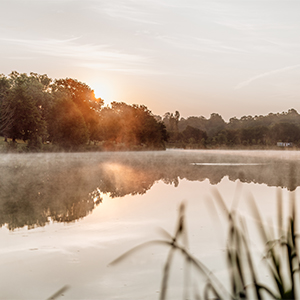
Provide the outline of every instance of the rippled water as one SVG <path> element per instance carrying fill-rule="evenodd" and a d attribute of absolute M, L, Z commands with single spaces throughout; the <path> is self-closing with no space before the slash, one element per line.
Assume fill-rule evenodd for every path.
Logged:
<path fill-rule="evenodd" d="M 2 227 L 0 231 L 1 299 L 46 299 L 65 286 L 64 299 L 158 299 L 163 266 L 169 249 L 159 246 L 151 246 L 137 252 L 115 266 L 107 266 L 110 262 L 129 249 L 143 242 L 164 237 L 158 228 L 163 228 L 173 235 L 180 203 L 185 201 L 190 251 L 210 268 L 225 283 L 228 277 L 224 256 L 226 241 L 226 221 L 221 212 L 219 219 L 212 213 L 210 203 L 214 202 L 213 189 L 218 189 L 229 208 L 239 198 L 238 209 L 249 223 L 254 223 L 247 204 L 250 192 L 254 197 L 265 220 L 276 218 L 276 190 L 282 190 L 285 204 L 284 213 L 288 213 L 288 204 L 291 191 L 297 193 L 297 188 L 300 184 L 300 154 L 295 151 L 203 151 L 171 150 L 162 152 L 151 152 L 44 154 L 13 154 L 0 156 L 0 220 Z M 171 299 L 182 299 L 184 265 L 179 254 L 171 271 L 169 295 Z M 254 241 L 258 243 L 256 236 L 253 229 Z M 201 280 L 194 278 L 197 283 Z"/>

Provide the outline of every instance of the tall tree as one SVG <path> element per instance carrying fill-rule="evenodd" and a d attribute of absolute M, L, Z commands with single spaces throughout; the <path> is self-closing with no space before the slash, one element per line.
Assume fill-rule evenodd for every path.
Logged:
<path fill-rule="evenodd" d="M 11 111 L 5 109 L 6 105 L 5 101 L 8 95 L 10 87 L 10 83 L 8 79 L 5 75 L 1 74 L 0 77 L 0 135 L 4 135 L 5 137 L 5 141 L 7 141 L 7 135 L 5 134 L 5 130 L 10 122 L 11 122 Z"/>
<path fill-rule="evenodd" d="M 51 109 L 48 120 L 49 124 L 49 140 L 54 144 L 56 144 L 65 149 L 69 150 L 73 149 L 88 142 L 88 130 L 81 112 L 75 104 L 70 98 L 67 94 L 58 91 L 54 93 L 55 97 L 55 103 Z"/>
<path fill-rule="evenodd" d="M 44 91 L 43 86 L 37 79 L 31 76 L 27 76 L 27 74 L 20 74 L 16 72 L 12 72 L 9 76 L 8 80 L 10 85 L 9 88 L 2 97 L 1 104 L 1 131 L 4 136 L 12 138 L 14 142 L 17 138 L 25 140 L 29 140 L 29 146 L 35 147 L 39 146 L 43 138 L 45 138 L 47 131 L 46 124 L 43 112 L 44 112 L 44 102 L 50 97 L 47 92 Z"/>
<path fill-rule="evenodd" d="M 185 143 L 200 143 L 202 140 L 203 138 L 203 142 L 207 139 L 207 135 L 206 132 L 188 125 L 182 133 L 182 137 Z"/>
<path fill-rule="evenodd" d="M 156 120 L 156 119 L 146 106 L 142 105 L 128 105 L 122 102 L 112 102 L 110 107 L 106 107 L 101 111 L 100 116 L 102 139 L 108 141 L 113 141 L 119 143 L 123 143 L 127 146 L 137 145 L 141 146 L 143 144 L 146 146 L 156 148 L 160 148 L 164 147 L 164 142 L 167 138 L 167 133 L 164 125 Z"/>
<path fill-rule="evenodd" d="M 96 98 L 93 90 L 86 84 L 71 78 L 67 78 L 65 79 L 61 79 L 55 80 L 55 84 L 53 86 L 53 92 L 58 91 L 62 92 L 67 93 L 70 98 L 74 103 L 80 111 L 83 117 L 88 130 L 89 138 L 91 140 L 99 140 L 99 113 L 104 102 L 101 98 Z"/>

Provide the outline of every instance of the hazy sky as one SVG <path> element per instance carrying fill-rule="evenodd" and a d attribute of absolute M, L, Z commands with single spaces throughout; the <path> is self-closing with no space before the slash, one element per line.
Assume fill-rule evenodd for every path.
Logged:
<path fill-rule="evenodd" d="M 162 114 L 179 110 L 182 116 L 201 115 L 207 117 L 214 112 L 219 113 L 227 120 L 232 116 L 255 115 L 286 111 L 290 108 L 294 108 L 300 112 L 300 1 L 277 1 L 211 0 L 207 1 L 177 0 L 21 0 L 0 0 L 0 73 L 7 75 L 14 70 L 20 72 L 46 74 L 52 78 L 74 78 L 86 83 L 95 90 L 96 95 L 104 99 L 106 103 L 113 101 L 121 101 L 132 104 L 144 104 L 155 114 Z"/>

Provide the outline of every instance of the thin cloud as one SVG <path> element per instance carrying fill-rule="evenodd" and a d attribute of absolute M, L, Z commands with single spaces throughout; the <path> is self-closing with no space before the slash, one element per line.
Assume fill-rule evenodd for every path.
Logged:
<path fill-rule="evenodd" d="M 235 47 L 224 44 L 222 41 L 210 39 L 205 39 L 196 37 L 182 36 L 160 36 L 157 38 L 175 47 L 188 50 L 204 52 L 209 53 L 243 53 L 248 52 L 240 48 Z"/>
<path fill-rule="evenodd" d="M 76 38 L 65 40 L 50 39 L 40 40 L 13 39 L 1 38 L 0 43 L 3 42 L 6 44 L 8 43 L 28 49 L 29 52 L 42 55 L 66 58 L 72 60 L 78 64 L 79 62 L 100 65 L 106 69 L 120 68 L 124 67 L 130 69 L 130 67 L 135 68 L 141 68 L 146 66 L 148 62 L 147 58 L 136 54 L 130 54 L 115 50 L 108 45 L 81 44 L 77 42 L 78 38 Z"/>
<path fill-rule="evenodd" d="M 159 70 L 154 70 L 150 68 L 136 68 L 128 66 L 126 67 L 125 65 L 117 67 L 114 65 L 107 63 L 91 63 L 85 62 L 81 63 L 82 62 L 78 63 L 78 66 L 90 69 L 97 70 L 105 70 L 114 72 L 130 74 L 141 75 L 169 75 L 173 73 Z"/>
<path fill-rule="evenodd" d="M 0 41 L 5 41 L 3 42 L 19 45 L 25 47 L 34 52 L 46 55 L 55 56 L 67 57 L 74 58 L 81 58 L 87 60 L 103 59 L 118 60 L 128 61 L 135 62 L 140 62 L 144 60 L 141 56 L 130 54 L 124 53 L 110 49 L 108 45 L 100 45 L 86 44 L 72 43 L 79 38 L 63 40 L 52 39 L 38 40 L 16 39 L 0 39 Z"/>
<path fill-rule="evenodd" d="M 234 88 L 235 90 L 240 89 L 248 85 L 254 81 L 258 79 L 260 79 L 271 75 L 286 72 L 295 69 L 300 68 L 300 64 L 296 64 L 296 65 L 286 67 L 278 69 L 260 74 L 253 77 L 247 80 L 240 83 Z"/>
<path fill-rule="evenodd" d="M 276 23 L 265 20 L 257 19 L 251 19 L 245 20 L 241 19 L 239 20 L 229 19 L 231 20 L 227 19 L 225 20 L 221 20 L 215 21 L 215 23 L 230 28 L 241 31 L 251 31 L 272 30 L 287 30 L 295 28 L 293 27 L 295 26 L 288 25 L 276 24 Z"/>
<path fill-rule="evenodd" d="M 156 25 L 160 24 L 159 22 L 152 20 L 155 16 L 155 14 L 149 13 L 149 9 L 147 12 L 144 7 L 144 9 L 143 10 L 139 8 L 132 5 L 126 5 L 122 3 L 114 3 L 108 2 L 107 6 L 104 9 L 102 6 L 101 10 L 103 13 L 103 11 L 110 17 L 120 20 L 120 19 L 124 19 L 133 22 Z"/>
<path fill-rule="evenodd" d="M 29 57 L 31 56 L 10 56 L 6 57 L 9 59 L 18 60 L 24 61 L 25 60 L 33 60 L 34 58 L 33 56 Z"/>
<path fill-rule="evenodd" d="M 298 51 L 300 47 L 300 43 L 294 42 L 289 42 L 291 43 L 280 41 L 281 40 L 276 40 L 269 38 L 265 38 L 264 41 L 270 44 L 283 48 L 289 48 L 287 49 Z"/>

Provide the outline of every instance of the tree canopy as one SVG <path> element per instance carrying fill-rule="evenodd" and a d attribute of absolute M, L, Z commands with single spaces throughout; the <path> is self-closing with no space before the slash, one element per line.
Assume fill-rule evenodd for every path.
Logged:
<path fill-rule="evenodd" d="M 279 143 L 289 143 L 289 145 L 300 147 L 300 116 L 295 109 L 290 109 L 286 112 L 278 113 L 270 113 L 265 116 L 243 116 L 239 119 L 235 117 L 230 118 L 227 124 L 219 114 L 213 113 L 208 120 L 202 116 L 191 116 L 187 118 L 181 118 L 178 122 L 178 131 L 174 132 L 174 127 L 170 126 L 171 120 L 175 114 L 166 113 L 163 120 L 170 134 L 170 145 L 204 148 L 205 147 L 215 147 L 224 146 L 228 147 L 239 146 L 275 146 Z M 201 130 L 202 134 L 201 143 L 196 137 L 191 138 L 192 133 L 196 136 L 196 130 Z"/>
<path fill-rule="evenodd" d="M 122 143 L 126 146 L 133 145 L 144 145 L 151 148 L 162 148 L 164 143 L 167 139 L 167 133 L 164 124 L 157 121 L 151 112 L 145 105 L 133 105 L 131 106 L 125 103 L 112 102 L 110 107 L 103 108 L 100 112 L 101 134 L 101 139 L 112 142 Z"/>
<path fill-rule="evenodd" d="M 145 105 L 129 105 L 122 102 L 114 102 L 109 106 L 104 107 L 103 99 L 95 97 L 94 91 L 86 84 L 74 79 L 69 78 L 53 80 L 46 75 L 40 75 L 32 72 L 28 75 L 24 73 L 13 72 L 7 76 L 0 74 L 0 135 L 4 136 L 6 141 L 9 137 L 14 142 L 18 139 L 25 141 L 31 150 L 39 150 L 43 144 L 49 143 L 58 147 L 57 149 L 76 150 L 83 146 L 90 144 L 123 144 L 127 149 L 136 148 L 156 148 L 163 149 L 167 134 L 164 124 L 156 119 L 152 113 Z"/>
<path fill-rule="evenodd" d="M 266 116 L 258 115 L 253 116 L 247 115 L 240 118 L 234 117 L 230 118 L 229 122 L 225 122 L 221 115 L 213 112 L 208 119 L 202 116 L 181 117 L 179 111 L 165 113 L 162 117 L 154 115 L 146 106 L 134 104 L 130 105 L 123 102 L 113 102 L 105 107 L 103 99 L 96 97 L 94 91 L 87 84 L 71 78 L 59 79 L 51 79 L 45 74 L 41 75 L 36 73 L 25 74 L 14 71 L 7 76 L 0 74 L 0 135 L 12 141 L 7 145 L 14 145 L 17 140 L 22 140 L 26 143 L 27 149 L 39 151 L 45 148 L 51 151 L 68 150 L 66 151 L 83 150 L 89 146 L 91 150 L 164 149 L 166 141 L 170 147 L 185 147 L 198 148 L 246 146 L 273 146 L 287 144 L 300 147 L 300 116 L 295 109 L 290 109 L 286 112 L 278 113 L 270 113 Z M 44 147 L 50 143 L 51 147 Z"/>

